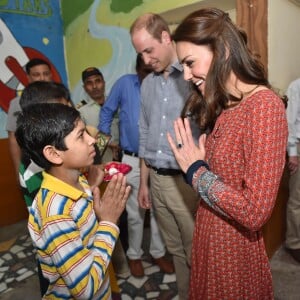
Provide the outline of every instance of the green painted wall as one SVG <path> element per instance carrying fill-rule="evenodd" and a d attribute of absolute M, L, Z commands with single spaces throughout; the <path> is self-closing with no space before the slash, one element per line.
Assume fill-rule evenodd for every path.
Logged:
<path fill-rule="evenodd" d="M 134 70 L 135 58 L 136 54 L 131 44 L 130 38 L 128 30 L 133 21 L 140 15 L 146 12 L 163 13 L 176 8 L 195 3 L 200 1 L 194 0 L 129 0 L 62 0 L 61 5 L 64 24 L 65 42 L 65 50 L 69 84 L 75 104 L 84 98 L 81 80 L 81 71 L 87 67 L 92 66 L 100 68 L 104 75 L 108 92 L 115 81 L 122 75 L 126 73 L 132 73 Z"/>

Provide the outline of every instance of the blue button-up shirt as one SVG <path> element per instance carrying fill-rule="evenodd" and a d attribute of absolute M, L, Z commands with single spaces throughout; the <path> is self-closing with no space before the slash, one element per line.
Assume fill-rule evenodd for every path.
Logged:
<path fill-rule="evenodd" d="M 114 114 L 119 109 L 119 119 L 120 141 L 120 145 L 123 150 L 126 150 L 131 152 L 138 153 L 139 141 L 139 135 L 138 124 L 140 108 L 140 82 L 138 76 L 134 74 L 128 74 L 119 78 L 113 86 L 108 97 L 103 106 L 100 113 L 100 121 L 98 129 L 106 134 L 110 134 L 111 126 Z"/>
<path fill-rule="evenodd" d="M 168 142 L 166 134 L 169 131 L 174 138 L 175 136 L 173 126 L 174 120 L 180 117 L 182 109 L 190 93 L 189 83 L 183 79 L 183 71 L 182 66 L 177 62 L 172 65 L 168 78 L 164 78 L 163 74 L 152 73 L 144 79 L 141 88 L 141 110 L 139 126 L 140 130 L 140 137 L 139 156 L 144 159 L 149 164 L 157 168 L 166 168 L 179 169 L 178 165 Z"/>

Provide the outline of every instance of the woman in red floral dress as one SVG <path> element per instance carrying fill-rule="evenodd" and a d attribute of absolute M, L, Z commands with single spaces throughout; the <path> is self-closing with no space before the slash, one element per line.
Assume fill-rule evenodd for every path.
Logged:
<path fill-rule="evenodd" d="M 250 53 L 246 44 L 246 36 L 232 22 L 226 13 L 217 9 L 201 9 L 188 16 L 176 29 L 174 35 L 179 59 L 183 65 L 185 79 L 193 82 L 195 91 L 187 103 L 183 115 L 189 117 L 176 120 L 174 124 L 176 139 L 176 144 L 169 134 L 168 139 L 176 158 L 186 177 L 187 182 L 192 185 L 202 199 L 197 212 L 193 243 L 191 280 L 190 285 L 190 299 L 228 299 L 232 300 L 243 299 L 273 299 L 273 294 L 271 273 L 262 235 L 262 227 L 271 215 L 275 202 L 284 166 L 287 140 L 287 125 L 284 105 L 281 99 L 272 91 L 262 66 Z M 189 123 L 190 119 L 197 122 L 206 134 L 201 135 L 197 146 L 193 141 Z"/>

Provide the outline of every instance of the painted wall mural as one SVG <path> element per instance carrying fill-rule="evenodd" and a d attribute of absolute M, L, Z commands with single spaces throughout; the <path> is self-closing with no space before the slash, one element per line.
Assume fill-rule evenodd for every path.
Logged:
<path fill-rule="evenodd" d="M 0 138 L 7 138 L 6 126 L 7 112 L 10 101 L 15 97 L 20 94 L 27 82 L 26 74 L 24 68 L 25 64 L 32 58 L 36 57 L 45 59 L 51 64 L 53 75 L 55 81 L 67 83 L 67 79 L 64 56 L 63 33 L 63 27 L 60 10 L 60 1 L 54 0 L 29 0 L 25 1 L 19 0 L 0 0 Z"/>
<path fill-rule="evenodd" d="M 190 4 L 200 2 L 196 0 L 133 0 L 96 0 L 92 1 L 70 0 L 62 0 L 62 14 L 65 25 L 65 36 L 66 58 L 69 82 L 69 86 L 72 92 L 72 99 L 75 104 L 86 97 L 82 87 L 81 76 L 81 71 L 90 66 L 98 67 L 103 73 L 106 83 L 106 93 L 107 95 L 112 85 L 122 74 L 134 72 L 136 54 L 130 40 L 129 29 L 133 21 L 140 15 L 147 12 L 161 13 Z"/>
<path fill-rule="evenodd" d="M 106 82 L 106 91 L 107 95 L 113 84 L 122 74 L 134 72 L 136 54 L 130 40 L 129 27 L 138 16 L 146 12 L 163 13 L 191 4 L 199 2 L 198 0 L 108 0 L 0 0 L 0 138 L 7 138 L 7 133 L 5 129 L 9 102 L 20 93 L 26 84 L 26 77 L 24 71 L 24 66 L 31 57 L 42 57 L 47 59 L 53 67 L 55 80 L 64 82 L 71 89 L 73 102 L 76 104 L 86 96 L 82 88 L 81 75 L 82 70 L 90 66 L 98 67 L 103 72 Z"/>

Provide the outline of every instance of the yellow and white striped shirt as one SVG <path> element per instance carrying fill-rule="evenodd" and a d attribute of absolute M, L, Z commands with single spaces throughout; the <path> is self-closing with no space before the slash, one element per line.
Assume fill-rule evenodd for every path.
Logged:
<path fill-rule="evenodd" d="M 43 171 L 43 181 L 40 189 L 30 209 L 28 228 L 40 261 L 44 277 L 48 279 L 50 283 L 48 290 L 42 299 L 111 299 L 111 292 L 107 269 L 111 259 L 112 252 L 119 234 L 119 228 L 113 223 L 102 221 L 98 222 L 93 209 L 93 197 L 89 186 L 84 176 L 79 176 L 79 181 L 85 192 L 71 186 Z"/>

